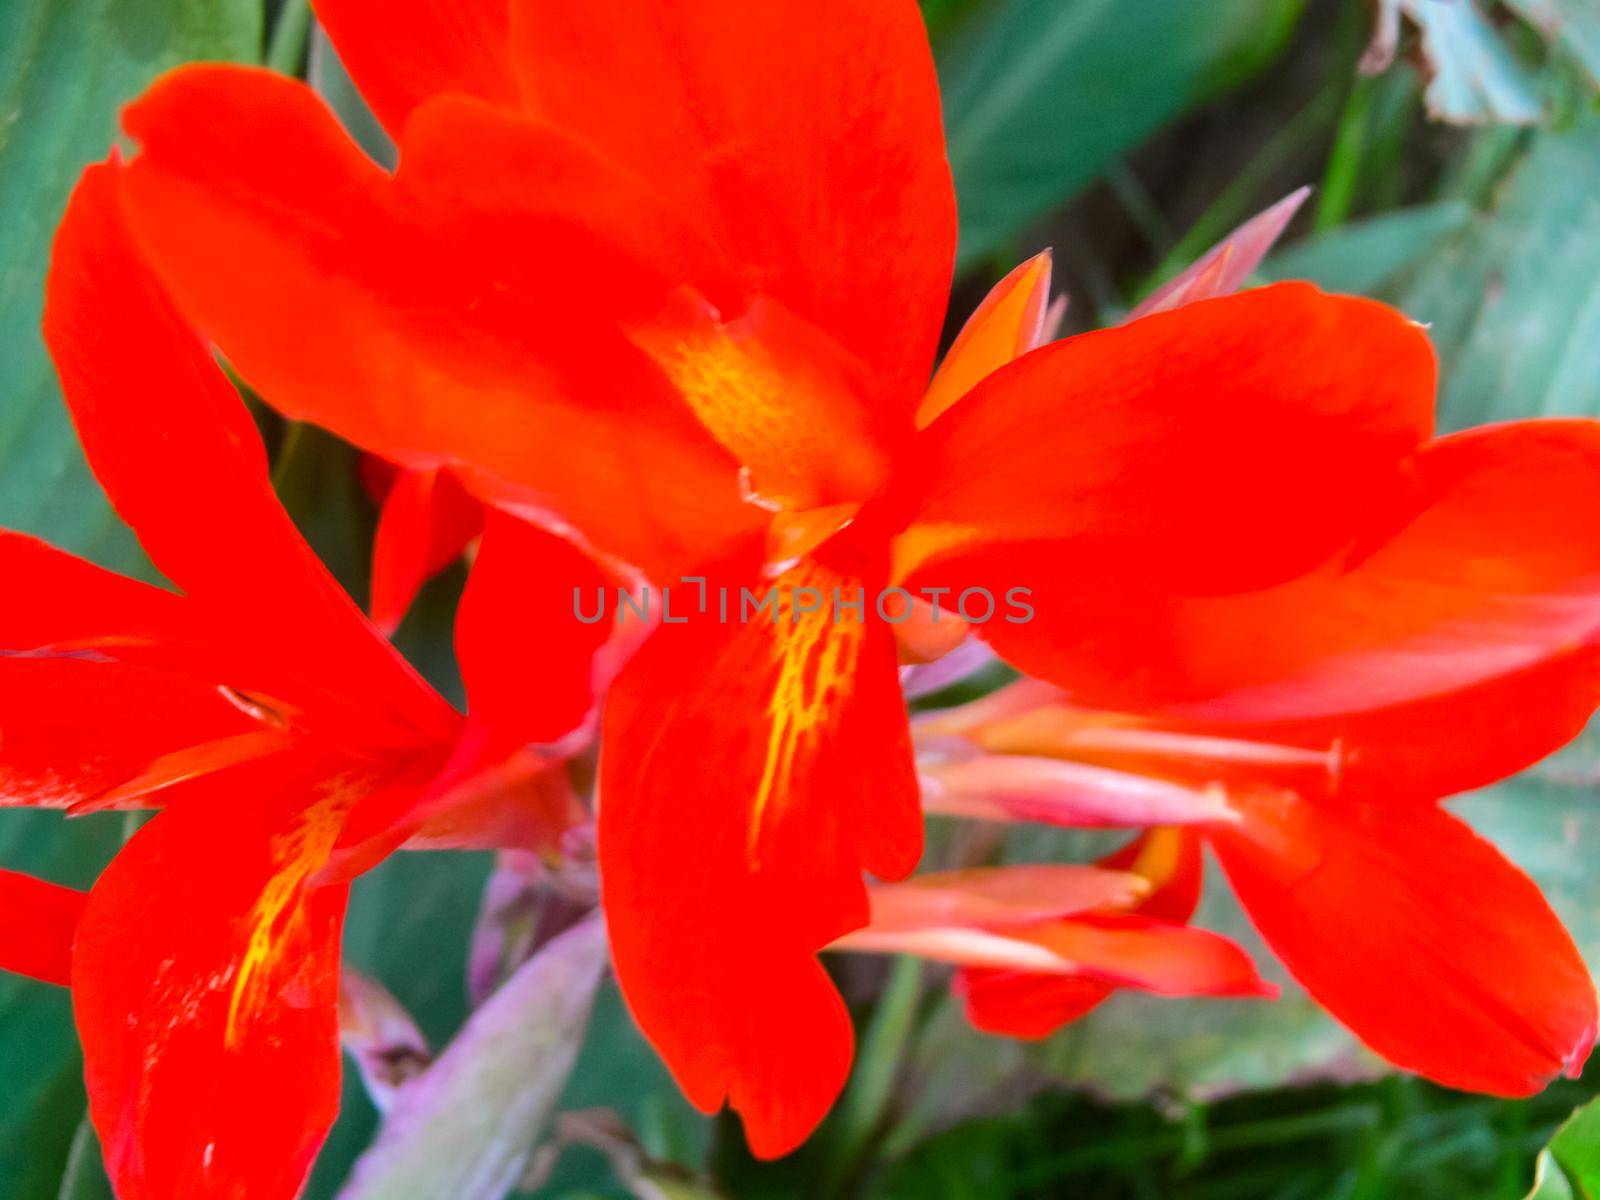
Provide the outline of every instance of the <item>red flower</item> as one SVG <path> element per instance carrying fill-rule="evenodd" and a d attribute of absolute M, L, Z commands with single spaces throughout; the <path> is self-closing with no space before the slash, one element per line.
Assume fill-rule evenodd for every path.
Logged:
<path fill-rule="evenodd" d="M 1435 620 L 1427 634 L 1369 643 L 1364 665 L 1335 649 L 1300 680 L 1306 691 L 1235 691 L 1215 707 L 1279 714 L 1275 722 L 1136 717 L 1084 710 L 1053 686 L 1025 680 L 967 707 L 931 715 L 919 724 L 929 809 L 971 817 L 1083 826 L 1183 822 L 1209 840 L 1250 919 L 1291 973 L 1318 1002 L 1387 1060 L 1452 1086 L 1512 1096 L 1537 1092 L 1559 1073 L 1577 1074 L 1594 1043 L 1597 1018 L 1594 984 L 1572 940 L 1530 879 L 1436 802 L 1438 796 L 1494 781 L 1539 757 L 1576 733 L 1584 715 L 1574 703 L 1593 682 L 1569 677 L 1568 653 L 1593 659 L 1593 649 L 1559 642 L 1560 629 L 1496 624 L 1518 606 L 1513 593 L 1486 596 L 1469 621 Z M 1502 495 L 1475 514 L 1476 571 L 1491 582 L 1515 559 L 1548 562 L 1558 521 L 1523 520 L 1519 541 L 1493 552 L 1492 526 Z M 1427 518 L 1340 576 L 1335 589 L 1356 596 L 1390 565 L 1470 561 L 1425 545 Z M 1409 587 L 1433 597 L 1437 583 L 1420 571 L 1386 576 L 1387 602 L 1400 607 Z M 1358 669 L 1368 680 L 1351 707 L 1287 718 L 1350 700 L 1335 678 Z M 1310 621 L 1360 609 L 1326 602 L 1301 611 Z M 1511 481 L 1542 512 L 1529 479 Z M 1600 472 L 1600 436 L 1583 472 Z M 1546 600 L 1564 606 L 1575 598 L 1552 587 Z M 1507 669 L 1508 655 L 1524 658 L 1524 667 Z"/>
<path fill-rule="evenodd" d="M 551 522 L 663 586 L 702 576 L 711 588 L 778 586 L 780 621 L 664 623 L 616 681 L 604 723 L 599 853 L 615 963 L 631 1009 L 697 1106 L 738 1108 L 757 1154 L 779 1155 L 803 1139 L 842 1085 L 850 1054 L 850 1022 L 813 952 L 868 920 L 862 870 L 897 879 L 919 858 L 920 814 L 891 624 L 807 612 L 813 590 L 873 596 L 887 586 L 1032 592 L 1033 621 L 986 623 L 983 635 L 1010 662 L 1112 705 L 1189 703 L 1294 686 L 1307 666 L 1356 664 L 1355 690 L 1364 646 L 1435 609 L 1461 604 L 1463 638 L 1501 586 L 1532 600 L 1521 616 L 1589 652 L 1594 611 L 1539 601 L 1596 542 L 1568 534 L 1547 558 L 1458 592 L 1447 581 L 1478 576 L 1483 546 L 1525 521 L 1505 471 L 1595 495 L 1591 425 L 1522 426 L 1429 445 L 1436 369 L 1423 331 L 1385 307 L 1292 284 L 1200 303 L 1045 347 L 1003 366 L 1027 338 L 976 338 L 974 368 L 925 401 L 954 256 L 955 214 L 931 56 L 913 0 L 836 0 L 821 21 L 808 6 L 689 0 L 638 5 L 625 22 L 589 0 L 384 5 L 326 0 L 318 8 L 342 56 L 401 149 L 393 176 L 366 160 L 308 88 L 255 70 L 197 66 L 166 77 L 126 114 L 141 151 L 118 180 L 131 227 L 177 304 L 268 401 L 410 469 L 449 468 L 493 504 Z M 1424 563 L 1451 595 L 1387 608 L 1378 592 L 1352 602 L 1336 583 L 1442 490 L 1471 493 L 1476 527 L 1453 517 Z M 1565 729 L 1595 703 L 1588 681 L 1568 672 L 1536 705 Z M 1457 655 L 1477 671 L 1517 669 L 1509 652 Z"/>
<path fill-rule="evenodd" d="M 338 941 L 349 876 L 401 844 L 547 838 L 566 816 L 559 779 L 522 745 L 561 738 L 591 707 L 590 661 L 597 636 L 571 633 L 550 650 L 505 637 L 507 608 L 525 609 L 526 574 L 549 568 L 570 579 L 584 560 L 564 544 L 503 517 L 492 523 L 459 619 L 458 645 L 475 715 L 463 719 L 370 627 L 299 536 L 273 494 L 254 421 L 202 342 L 184 325 L 126 237 L 113 166 L 94 166 L 82 179 L 57 237 L 44 327 L 91 467 L 157 567 L 182 594 L 111 574 L 19 534 L 0 534 L 7 587 L 0 607 L 0 726 L 6 730 L 0 789 L 6 803 L 89 809 L 160 806 L 84 896 L 6 874 L 7 917 L 0 964 L 72 987 L 93 1118 L 120 1198 L 296 1194 L 338 1105 Z"/>

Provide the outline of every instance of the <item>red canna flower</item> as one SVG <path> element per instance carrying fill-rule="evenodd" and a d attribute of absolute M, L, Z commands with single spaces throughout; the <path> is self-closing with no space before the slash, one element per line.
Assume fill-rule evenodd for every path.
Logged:
<path fill-rule="evenodd" d="M 624 21 L 591 0 L 482 0 L 450 6 L 321 0 L 323 24 L 401 152 L 393 175 L 364 158 L 308 88 L 257 70 L 196 66 L 165 77 L 125 116 L 140 154 L 119 173 L 120 197 L 137 240 L 179 308 L 269 402 L 411 470 L 449 469 L 495 506 L 539 520 L 684 597 L 690 579 L 712 596 L 772 587 L 776 620 L 722 620 L 720 610 L 659 627 L 616 680 L 604 718 L 599 853 L 615 965 L 631 1010 L 697 1106 L 738 1108 L 757 1154 L 782 1154 L 806 1136 L 842 1085 L 851 1052 L 849 1019 L 814 952 L 869 920 L 862 870 L 894 880 L 917 863 L 922 827 L 893 630 L 870 600 L 894 585 L 960 599 L 1027 594 L 1033 619 L 987 620 L 981 633 L 1007 661 L 1110 707 L 1196 704 L 1297 689 L 1306 670 L 1325 667 L 1349 695 L 1412 685 L 1366 677 L 1367 649 L 1459 615 L 1457 667 L 1475 678 L 1528 666 L 1506 643 L 1472 639 L 1482 607 L 1505 601 L 1521 643 L 1592 645 L 1593 621 L 1573 567 L 1595 541 L 1568 533 L 1543 558 L 1480 574 L 1480 563 L 1526 516 L 1512 485 L 1526 474 L 1592 498 L 1591 425 L 1526 425 L 1430 444 L 1436 366 L 1424 332 L 1387 307 L 1292 284 L 1206 301 L 1039 348 L 1042 263 L 1023 269 L 925 395 L 954 259 L 955 213 L 931 55 L 913 0 L 837 0 L 815 8 L 724 0 L 638 0 Z M 1422 557 L 1392 566 L 1436 585 L 1383 602 L 1400 581 L 1376 566 L 1370 594 L 1339 583 L 1426 517 L 1435 497 L 1466 498 Z M 1570 731 L 1596 698 L 1576 668 L 1543 682 L 1532 723 Z M 856 614 L 811 610 L 834 591 L 869 598 Z M 1196 290 L 1227 285 L 1225 261 Z M 1559 579 L 1572 605 L 1542 602 Z"/>
<path fill-rule="evenodd" d="M 569 547 L 506 517 L 492 521 L 459 618 L 458 647 L 475 714 L 465 719 L 426 684 L 362 617 L 301 539 L 271 491 L 262 444 L 248 411 L 201 341 L 183 323 L 126 236 L 113 165 L 86 172 L 57 236 L 44 328 L 91 467 L 157 567 L 182 593 L 119 577 L 22 535 L 0 534 L 8 588 L 0 605 L 1 800 L 82 812 L 114 807 L 159 807 L 85 895 L 20 877 L 0 874 L 7 901 L 0 965 L 72 987 L 93 1119 L 121 1200 L 186 1196 L 296 1195 L 338 1103 L 338 942 L 349 876 L 402 843 L 504 842 L 553 836 L 566 816 L 558 777 L 526 744 L 555 742 L 580 723 L 593 702 L 590 662 L 603 631 L 571 631 L 549 651 L 505 638 L 504 609 L 523 609 L 526 574 L 549 568 L 569 580 L 585 560 Z"/>
<path fill-rule="evenodd" d="M 1043 1037 L 1090 1011 L 1120 987 L 1167 995 L 1268 997 L 1276 994 L 1239 947 L 1218 935 L 1186 926 L 1199 900 L 1201 879 L 1200 841 L 1190 832 L 1169 827 L 1150 831 L 1095 866 L 1016 866 L 935 873 L 869 889 L 873 919 L 867 928 L 845 935 L 832 948 L 853 951 L 908 953 L 957 965 L 954 986 L 975 1026 L 988 1032 L 1032 1039 Z"/>
<path fill-rule="evenodd" d="M 1536 1093 L 1559 1073 L 1577 1074 L 1593 1046 L 1597 1017 L 1594 985 L 1577 948 L 1531 879 L 1437 803 L 1438 796 L 1485 784 L 1515 771 L 1571 737 L 1584 717 L 1571 703 L 1593 680 L 1559 679 L 1565 655 L 1593 652 L 1551 641 L 1545 664 L 1506 671 L 1505 655 L 1540 655 L 1528 632 L 1495 621 L 1515 607 L 1512 594 L 1501 592 L 1454 632 L 1449 619 L 1368 651 L 1370 708 L 1314 710 L 1341 695 L 1329 681 L 1294 698 L 1234 693 L 1216 707 L 1270 706 L 1280 719 L 1266 722 L 1141 717 L 1085 710 L 1053 686 L 1025 680 L 966 707 L 930 715 L 919 724 L 929 809 L 979 818 L 1036 821 L 1077 826 L 1180 821 L 1209 840 L 1249 917 L 1291 973 L 1326 1009 L 1389 1061 L 1452 1086 L 1507 1095 Z M 1531 520 L 1496 559 L 1489 533 L 1500 502 L 1475 512 L 1472 536 L 1485 538 L 1475 567 L 1491 580 L 1516 557 L 1549 562 L 1553 544 Z M 1340 576 L 1342 588 L 1359 589 L 1417 533 L 1408 532 Z M 1440 692 L 1453 660 L 1478 678 Z M 1448 562 L 1437 548 L 1418 544 L 1403 562 Z M 1531 702 L 1524 690 L 1537 677 L 1560 693 Z M 1585 473 L 1600 470 L 1600 438 L 1595 442 Z M 1401 601 L 1398 573 L 1386 587 L 1392 603 Z M 1575 598 L 1551 590 L 1548 601 L 1564 606 Z M 1411 693 L 1377 690 L 1389 678 Z M 1322 670 L 1349 669 L 1331 657 Z"/>

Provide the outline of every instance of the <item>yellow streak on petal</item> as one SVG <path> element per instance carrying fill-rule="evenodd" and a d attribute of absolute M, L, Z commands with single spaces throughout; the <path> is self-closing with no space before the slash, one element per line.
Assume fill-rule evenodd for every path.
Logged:
<path fill-rule="evenodd" d="M 702 425 L 747 470 L 750 501 L 775 510 L 805 510 L 867 500 L 885 479 L 889 462 L 870 418 L 870 406 L 857 392 L 853 374 L 860 369 L 818 331 L 770 302 L 760 301 L 745 316 L 726 324 L 704 305 L 681 295 L 658 324 L 633 331 L 634 342 L 654 358 Z"/>
<path fill-rule="evenodd" d="M 343 827 L 347 798 L 337 793 L 304 809 L 295 823 L 272 839 L 268 858 L 277 866 L 247 919 L 250 930 L 246 951 L 239 963 L 231 996 L 225 1031 L 225 1046 L 235 1047 L 243 1034 L 244 1020 L 273 999 L 267 985 L 283 947 L 303 915 L 299 900 L 306 881 L 325 865 Z"/>
<path fill-rule="evenodd" d="M 814 751 L 838 697 L 851 686 L 864 642 L 864 623 L 851 611 L 833 612 L 834 587 L 854 587 L 830 573 L 806 563 L 785 575 L 775 610 L 776 679 L 768 706 L 769 733 L 762 774 L 752 806 L 747 837 L 747 855 L 752 871 L 760 868 L 762 843 L 774 812 L 774 802 L 785 796 L 802 756 Z M 811 588 L 823 595 L 818 611 L 795 614 L 797 590 Z"/>

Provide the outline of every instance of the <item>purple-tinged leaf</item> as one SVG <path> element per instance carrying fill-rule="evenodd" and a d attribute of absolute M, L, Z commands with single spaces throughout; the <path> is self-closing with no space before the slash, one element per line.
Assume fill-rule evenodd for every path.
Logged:
<path fill-rule="evenodd" d="M 400 1088 L 377 1139 L 356 1165 L 338 1200 L 407 1200 L 419 1196 L 448 1197 L 452 1200 L 502 1200 L 520 1181 L 531 1152 L 549 1122 L 575 1062 L 606 961 L 605 931 L 597 912 L 545 944 L 468 1021 L 460 1033 L 427 1071 Z"/>

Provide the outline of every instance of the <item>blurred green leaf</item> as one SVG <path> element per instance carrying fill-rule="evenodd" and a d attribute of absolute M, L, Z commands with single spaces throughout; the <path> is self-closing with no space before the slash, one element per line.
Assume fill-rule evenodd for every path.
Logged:
<path fill-rule="evenodd" d="M 103 1165 L 99 1142 L 86 1115 L 80 1122 L 73 1138 L 56 1200 L 115 1200 L 114 1193 Z"/>
<path fill-rule="evenodd" d="M 0 525 L 31 532 L 113 567 L 133 569 L 143 561 L 130 535 L 110 511 L 83 463 L 38 332 L 43 283 L 54 225 L 82 166 L 105 155 L 115 136 L 117 110 L 160 71 L 188 59 L 254 59 L 261 43 L 260 4 L 251 0 L 8 0 L 0 6 L 0 347 Z"/>
<path fill-rule="evenodd" d="M 940 63 L 949 147 L 961 208 L 960 266 L 976 263 L 1031 222 L 1072 196 L 1118 159 L 1195 104 L 1243 81 L 1271 60 L 1282 47 L 1302 9 L 1304 0 L 1138 0 L 1006 0 L 988 7 L 963 26 Z"/>
<path fill-rule="evenodd" d="M 1548 1147 L 1539 1157 L 1534 1187 L 1526 1200 L 1600 1200 L 1600 1099 L 1579 1108 L 1559 1129 Z"/>
<path fill-rule="evenodd" d="M 1387 213 L 1342 227 L 1333 232 L 1299 242 L 1272 256 L 1261 272 L 1270 279 L 1310 279 L 1329 290 L 1357 294 L 1377 294 L 1401 272 L 1420 263 L 1445 238 L 1470 226 L 1474 216 L 1471 206 L 1464 201 L 1454 200 Z"/>

